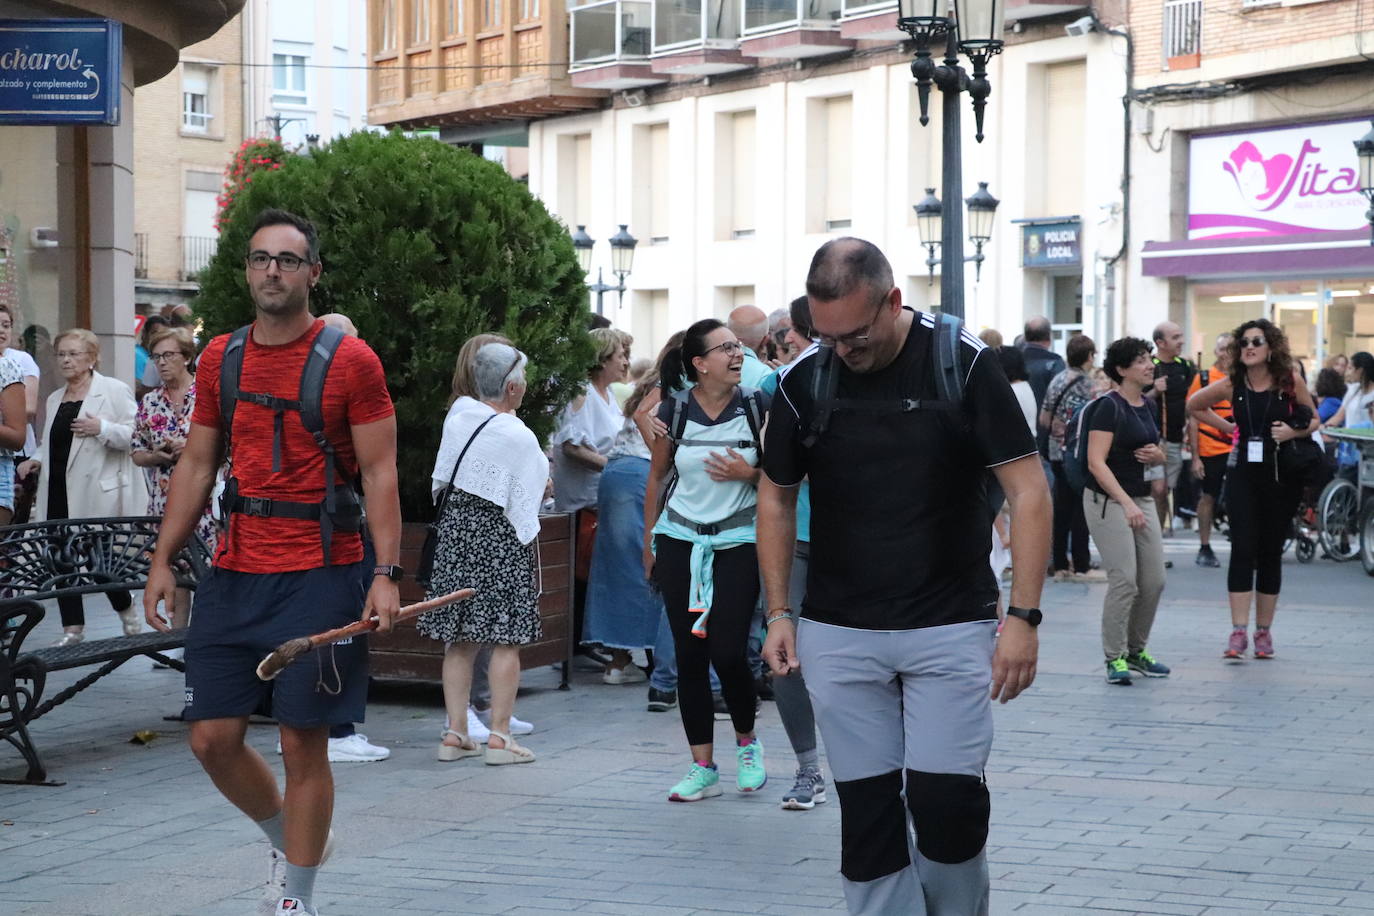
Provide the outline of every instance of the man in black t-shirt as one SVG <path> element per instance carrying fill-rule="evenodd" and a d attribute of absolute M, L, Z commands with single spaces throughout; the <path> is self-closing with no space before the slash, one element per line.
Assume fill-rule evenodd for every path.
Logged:
<path fill-rule="evenodd" d="M 1155 376 L 1154 387 L 1148 393 L 1156 404 L 1166 457 L 1163 477 L 1152 480 L 1152 493 L 1162 528 L 1172 531 L 1170 506 L 1168 497 L 1177 484 L 1184 461 L 1184 444 L 1189 441 L 1189 429 L 1191 422 L 1186 409 L 1188 390 L 1196 371 L 1194 365 L 1181 355 L 1185 340 L 1182 329 L 1174 322 L 1163 322 L 1153 331 Z"/>
<path fill-rule="evenodd" d="M 803 668 L 842 804 L 842 875 L 851 913 L 907 912 L 919 895 L 933 912 L 986 914 L 989 878 L 984 851 L 991 805 L 982 774 L 993 741 L 989 694 L 1005 703 L 1030 686 L 1035 674 L 1040 595 L 1050 542 L 1050 499 L 1033 440 L 995 354 L 965 330 L 959 333 L 957 363 L 963 396 L 942 400 L 931 359 L 938 353 L 935 317 L 904 309 L 886 257 L 869 242 L 848 238 L 826 243 L 813 258 L 807 284 L 814 325 L 823 343 L 784 369 L 767 424 L 758 509 L 758 550 L 768 598 L 766 658 L 777 677 Z M 997 585 L 988 561 L 991 536 L 983 486 L 986 468 L 998 478 L 1012 506 L 1015 579 L 1004 633 L 995 644 Z M 795 534 L 796 489 L 804 478 L 810 481 L 812 557 L 800 622 L 785 603 Z M 823 357 L 839 376 L 833 398 L 813 383 Z M 908 849 L 908 813 L 914 822 L 918 856 L 914 864 Z M 818 423 L 817 397 L 830 404 L 827 421 Z"/>

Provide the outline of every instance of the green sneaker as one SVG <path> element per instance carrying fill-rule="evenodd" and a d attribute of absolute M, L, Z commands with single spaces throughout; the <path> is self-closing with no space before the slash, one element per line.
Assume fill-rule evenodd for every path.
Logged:
<path fill-rule="evenodd" d="M 1137 653 L 1129 654 L 1125 657 L 1126 663 L 1130 669 L 1148 677 L 1167 677 L 1171 673 L 1171 669 L 1151 656 L 1145 649 Z"/>
<path fill-rule="evenodd" d="M 690 802 L 721 795 L 722 791 L 719 785 L 719 773 L 716 767 L 705 767 L 694 762 L 688 774 L 670 790 L 669 800 L 677 802 Z"/>
<path fill-rule="evenodd" d="M 738 790 L 743 793 L 757 791 L 765 786 L 767 780 L 761 744 L 756 737 L 752 742 L 737 749 L 737 780 Z"/>
<path fill-rule="evenodd" d="M 1108 683 L 1126 686 L 1132 685 L 1132 675 L 1125 656 L 1106 661 L 1107 672 L 1106 677 Z"/>

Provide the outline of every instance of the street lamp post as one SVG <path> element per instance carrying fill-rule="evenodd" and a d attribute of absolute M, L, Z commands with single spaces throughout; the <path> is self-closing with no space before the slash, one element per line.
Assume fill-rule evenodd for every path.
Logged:
<path fill-rule="evenodd" d="M 638 241 L 628 233 L 626 224 L 620 224 L 618 233 L 609 239 L 612 261 L 612 270 L 618 281 L 616 285 L 610 285 L 603 282 L 602 266 L 598 266 L 598 275 L 596 283 L 587 285 L 589 290 L 597 295 L 596 314 L 603 315 L 603 297 L 606 292 L 616 292 L 623 303 L 623 294 L 626 290 L 625 280 L 632 271 L 634 251 Z M 595 242 L 586 232 L 584 225 L 578 225 L 572 236 L 572 240 L 583 274 L 589 274 Z"/>
<path fill-rule="evenodd" d="M 929 97 L 932 85 L 942 93 L 942 183 L 946 194 L 960 192 L 962 185 L 960 95 L 967 90 L 973 104 L 977 142 L 982 142 L 985 105 L 992 88 L 987 77 L 987 63 L 1003 48 L 1004 0 L 944 0 L 899 0 L 898 26 L 909 34 L 917 46 L 912 71 L 917 86 L 922 126 L 928 124 Z M 940 220 L 942 277 L 941 310 L 960 318 L 964 317 L 963 248 L 963 213 L 955 206 Z M 943 62 L 937 66 L 932 58 L 931 46 L 942 38 L 945 43 Z M 960 52 L 967 56 L 973 67 L 971 75 L 958 65 Z M 987 242 L 992 212 L 987 212 L 988 226 L 981 242 Z M 981 266 L 981 243 L 977 242 L 979 251 L 973 260 Z M 931 243 L 923 238 L 933 260 L 934 252 Z M 951 4 L 955 7 L 953 17 L 949 16 Z"/>
<path fill-rule="evenodd" d="M 1374 246 L 1374 126 L 1370 131 L 1354 143 L 1358 157 L 1360 170 L 1360 189 L 1369 201 L 1371 205 L 1365 216 L 1371 227 L 1371 245 Z M 1374 119 L 1370 124 L 1374 125 Z"/>
<path fill-rule="evenodd" d="M 946 258 L 953 259 L 946 248 L 941 258 L 936 258 L 936 249 L 945 246 L 943 227 L 943 205 L 935 195 L 935 188 L 927 188 L 925 198 L 913 207 L 917 216 L 918 235 L 928 254 L 926 261 L 931 283 L 934 276 L 934 269 L 937 264 L 942 265 L 942 296 L 941 309 L 945 310 L 944 295 L 953 276 L 944 266 Z M 969 240 L 975 244 L 975 255 L 962 256 L 962 241 L 955 242 L 960 259 L 958 263 L 975 263 L 975 280 L 981 279 L 981 266 L 985 259 L 982 248 L 990 239 L 999 202 L 988 190 L 986 182 L 979 182 L 979 190 L 965 200 L 969 213 Z M 962 270 L 957 273 L 962 285 Z"/>

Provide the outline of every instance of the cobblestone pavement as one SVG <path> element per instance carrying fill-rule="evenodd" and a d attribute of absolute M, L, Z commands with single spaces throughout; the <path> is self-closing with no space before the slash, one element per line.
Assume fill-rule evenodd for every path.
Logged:
<path fill-rule="evenodd" d="M 1374 583 L 1352 564 L 1285 565 L 1285 595 L 1274 631 L 1278 659 L 1224 664 L 1219 656 L 1228 631 L 1223 571 L 1194 567 L 1195 542 L 1183 534 L 1165 544 L 1174 563 L 1151 648 L 1175 675 L 1122 688 L 1106 685 L 1098 647 L 1101 583 L 1047 584 L 1040 674 L 1032 693 L 997 710 L 997 739 L 987 776 L 994 795 L 992 837 L 993 913 L 1312 914 L 1374 912 L 1374 745 L 1366 648 L 1374 616 Z M 432 758 L 443 716 L 437 691 L 384 691 L 374 700 L 364 732 L 394 750 L 386 763 L 336 765 L 338 852 L 322 873 L 316 899 L 323 916 L 396 913 L 794 913 L 843 910 L 837 877 L 838 805 L 791 813 L 776 807 L 794 766 L 775 712 L 766 703 L 761 724 L 772 780 L 762 793 L 671 806 L 664 795 L 688 762 L 676 714 L 647 714 L 642 687 L 612 688 L 581 670 L 571 692 L 558 692 L 552 671 L 527 672 L 518 712 L 538 725 L 528 742 L 540 755 L 533 766 L 486 768 L 477 760 L 441 765 Z M 265 841 L 213 789 L 184 744 L 183 726 L 160 719 L 180 704 L 179 676 L 138 661 L 36 723 L 35 737 L 60 788 L 0 786 L 0 912 L 65 916 L 133 914 L 248 914 L 265 873 Z M 254 724 L 249 739 L 279 768 L 273 727 Z M 115 616 L 92 601 L 93 636 L 116 633 Z M 19 776 L 18 757 L 1 745 L 0 772 Z M 146 748 L 128 742 L 140 728 L 163 735 Z M 58 625 L 50 618 L 35 637 L 51 640 Z"/>

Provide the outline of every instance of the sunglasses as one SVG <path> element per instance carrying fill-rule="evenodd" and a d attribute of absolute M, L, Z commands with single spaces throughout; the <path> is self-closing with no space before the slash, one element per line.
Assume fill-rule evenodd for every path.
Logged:
<path fill-rule="evenodd" d="M 1267 346 L 1267 339 L 1261 335 L 1256 337 L 1244 337 L 1240 338 L 1240 343 L 1243 348 L 1258 348 Z"/>

